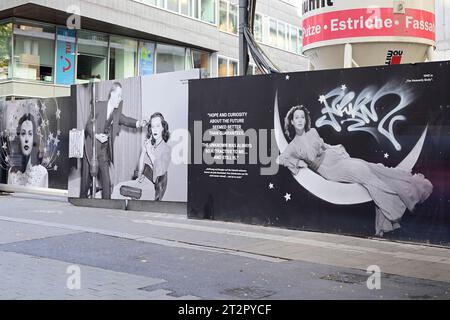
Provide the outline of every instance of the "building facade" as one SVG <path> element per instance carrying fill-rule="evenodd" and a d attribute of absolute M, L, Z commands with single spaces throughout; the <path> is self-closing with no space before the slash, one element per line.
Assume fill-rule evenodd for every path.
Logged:
<path fill-rule="evenodd" d="M 53 97 L 70 95 L 70 85 L 89 81 L 114 79 L 196 68 L 201 68 L 203 77 L 233 76 L 238 74 L 238 0 L 32 0 L 6 0 L 0 2 L 0 97 L 6 98 L 35 97 Z M 294 0 L 261 0 L 257 2 L 255 25 L 255 37 L 265 51 L 282 71 L 299 71 L 308 69 L 308 61 L 301 53 L 301 22 Z M 258 73 L 256 66 L 250 62 L 249 75 Z"/>
<path fill-rule="evenodd" d="M 450 0 L 436 0 L 436 54 L 436 58 L 439 60 L 450 60 Z"/>

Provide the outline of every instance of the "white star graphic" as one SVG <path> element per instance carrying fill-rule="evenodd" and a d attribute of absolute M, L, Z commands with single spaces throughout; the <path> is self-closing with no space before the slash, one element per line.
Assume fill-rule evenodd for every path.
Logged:
<path fill-rule="evenodd" d="M 286 203 L 287 202 L 291 200 L 291 194 L 285 193 L 287 194 L 283 197 L 286 199 Z"/>
<path fill-rule="evenodd" d="M 60 151 L 58 149 L 57 153 L 57 157 L 61 156 L 60 155 Z"/>
<path fill-rule="evenodd" d="M 44 103 L 41 108 L 41 111 L 45 112 L 46 110 L 46 106 Z"/>
<path fill-rule="evenodd" d="M 60 141 L 58 138 L 55 138 L 54 141 L 54 145 L 57 146 L 58 146 L 58 145 Z"/>
<path fill-rule="evenodd" d="M 4 142 L 2 147 L 5 151 L 7 149 L 7 145 L 6 142 Z"/>
<path fill-rule="evenodd" d="M 269 185 L 269 189 L 274 189 L 274 187 L 273 183 L 270 183 Z"/>
<path fill-rule="evenodd" d="M 56 171 L 58 170 L 58 166 L 56 164 L 54 167 L 55 172 Z"/>
<path fill-rule="evenodd" d="M 7 155 L 5 158 L 5 162 L 8 163 L 9 163 L 9 158 Z"/>
<path fill-rule="evenodd" d="M 290 80 L 290 76 L 288 74 L 286 77 L 286 80 Z"/>
<path fill-rule="evenodd" d="M 61 110 L 57 109 L 56 114 L 56 119 L 60 119 L 61 118 L 60 114 L 61 116 Z"/>
<path fill-rule="evenodd" d="M 387 153 L 385 153 L 384 156 L 385 159 L 388 159 L 389 158 L 389 154 Z"/>
<path fill-rule="evenodd" d="M 342 91 L 345 91 L 347 89 L 346 85 L 342 85 L 341 88 Z"/>
<path fill-rule="evenodd" d="M 322 104 L 325 103 L 326 99 L 324 95 L 322 95 L 320 96 L 318 101 Z"/>

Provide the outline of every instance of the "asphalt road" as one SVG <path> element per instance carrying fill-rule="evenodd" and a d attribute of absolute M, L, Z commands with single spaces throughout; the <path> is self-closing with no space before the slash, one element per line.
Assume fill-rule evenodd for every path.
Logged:
<path fill-rule="evenodd" d="M 367 285 L 369 275 L 364 268 L 343 267 L 333 261 L 330 252 L 334 252 L 336 261 L 343 258 L 340 252 L 344 243 L 357 243 L 358 238 L 351 242 L 348 237 L 342 237 L 342 244 L 338 243 L 328 235 L 312 234 L 217 222 L 189 221 L 182 216 L 153 213 L 143 213 L 84 208 L 77 208 L 63 201 L 17 195 L 15 196 L 0 196 L 0 299 L 253 299 L 450 299 L 450 282 L 407 276 L 382 272 L 379 290 L 370 290 Z M 296 253 L 298 258 L 289 258 L 294 249 L 298 247 L 305 257 L 312 256 L 307 249 L 314 245 L 320 246 L 319 250 L 329 250 L 327 254 L 328 263 L 314 263 Z M 442 258 L 436 267 L 447 266 L 450 250 L 434 249 L 433 253 L 425 256 Z M 304 241 L 306 236 L 315 237 L 314 242 L 285 247 L 282 242 L 290 237 Z M 415 246 L 405 245 L 404 250 L 419 252 Z M 360 258 L 369 264 L 366 254 L 359 253 Z M 374 243 L 374 247 L 391 245 L 384 243 Z M 264 240 L 256 239 L 260 234 L 268 236 Z M 395 248 L 391 246 L 392 252 L 400 251 L 397 243 Z M 369 248 L 370 243 L 361 248 Z"/>

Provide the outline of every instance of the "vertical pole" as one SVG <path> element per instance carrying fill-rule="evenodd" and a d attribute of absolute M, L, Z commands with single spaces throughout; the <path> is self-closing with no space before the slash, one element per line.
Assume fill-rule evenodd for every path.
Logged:
<path fill-rule="evenodd" d="M 248 0 L 239 0 L 239 75 L 243 76 L 246 75 L 248 67 L 248 51 L 247 42 L 244 35 L 244 29 L 248 27 Z"/>
<path fill-rule="evenodd" d="M 426 57 L 426 58 L 428 62 L 432 62 L 438 60 L 436 56 L 436 54 L 434 46 L 429 46 L 427 50 Z"/>
<path fill-rule="evenodd" d="M 98 163 L 96 151 L 96 116 L 96 99 L 95 82 L 93 81 L 91 82 L 92 88 L 91 86 L 92 92 L 92 109 L 93 113 L 91 121 L 93 122 L 93 133 L 92 142 L 93 144 L 92 148 L 93 148 L 90 171 L 92 178 L 92 199 L 95 199 L 96 194 L 97 190 L 96 185 L 97 181 L 98 167 Z"/>
<path fill-rule="evenodd" d="M 352 52 L 352 46 L 350 43 L 346 43 L 348 44 L 345 44 L 344 55 L 344 68 L 352 68 L 353 53 Z"/>

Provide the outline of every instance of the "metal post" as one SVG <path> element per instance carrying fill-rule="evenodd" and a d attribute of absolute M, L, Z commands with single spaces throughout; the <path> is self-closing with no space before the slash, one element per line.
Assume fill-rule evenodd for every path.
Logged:
<path fill-rule="evenodd" d="M 91 119 L 93 126 L 93 135 L 92 139 L 93 147 L 92 145 L 93 150 L 90 169 L 90 173 L 92 178 L 92 196 L 91 194 L 92 199 L 95 199 L 95 197 L 97 189 L 96 187 L 98 170 L 98 161 L 96 151 L 96 99 L 95 82 L 91 80 L 92 100 L 92 108 L 93 114 Z"/>
<path fill-rule="evenodd" d="M 248 0 L 239 0 L 239 74 L 242 76 L 246 75 L 248 67 L 248 51 L 247 42 L 244 35 L 244 29 L 248 27 Z"/>
<path fill-rule="evenodd" d="M 344 54 L 344 68 L 352 68 L 353 52 L 352 48 L 352 44 L 348 43 L 346 45 L 345 43 Z"/>

